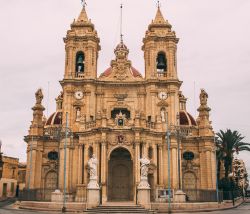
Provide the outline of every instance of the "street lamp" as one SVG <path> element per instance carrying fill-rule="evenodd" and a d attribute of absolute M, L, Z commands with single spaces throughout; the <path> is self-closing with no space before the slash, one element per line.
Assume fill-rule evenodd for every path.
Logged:
<path fill-rule="evenodd" d="M 46 130 L 45 135 L 49 135 L 58 140 L 59 144 L 60 142 L 60 141 L 64 136 L 64 170 L 63 195 L 63 203 L 62 212 L 66 212 L 66 162 L 67 164 L 66 160 L 67 156 L 66 154 L 67 144 L 68 137 L 73 137 L 73 134 L 71 130 L 68 126 L 68 112 L 66 112 L 66 127 L 61 127 L 49 129 Z"/>
<path fill-rule="evenodd" d="M 234 195 L 234 188 L 233 177 L 233 173 L 231 173 L 227 176 L 230 178 L 230 187 L 232 199 L 233 206 L 235 206 Z"/>
<path fill-rule="evenodd" d="M 168 148 L 168 213 L 172 212 L 171 211 L 171 185 L 170 170 L 170 137 L 171 133 L 169 129 L 168 131 L 168 123 L 167 125 L 166 137 L 166 141 Z"/>

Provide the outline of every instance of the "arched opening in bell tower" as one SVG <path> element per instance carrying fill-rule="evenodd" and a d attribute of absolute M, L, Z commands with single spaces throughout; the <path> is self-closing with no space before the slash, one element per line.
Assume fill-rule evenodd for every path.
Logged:
<path fill-rule="evenodd" d="M 133 199 L 133 162 L 131 158 L 130 152 L 126 149 L 121 147 L 118 148 L 111 152 L 108 168 L 108 201 L 132 201 Z"/>
<path fill-rule="evenodd" d="M 79 51 L 76 55 L 76 73 L 83 73 L 85 70 L 85 57 L 84 53 L 80 51 L 80 53 Z"/>
<path fill-rule="evenodd" d="M 157 56 L 156 62 L 157 70 L 158 73 L 163 73 L 167 71 L 167 61 L 166 54 L 163 52 L 159 52 Z"/>

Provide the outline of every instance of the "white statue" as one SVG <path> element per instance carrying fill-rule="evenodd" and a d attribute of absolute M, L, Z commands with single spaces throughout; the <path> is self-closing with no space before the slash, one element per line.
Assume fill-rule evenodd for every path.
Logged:
<path fill-rule="evenodd" d="M 81 115 L 81 109 L 79 108 L 77 108 L 76 113 L 76 121 L 80 121 Z"/>
<path fill-rule="evenodd" d="M 166 122 L 165 113 L 165 109 L 161 109 L 161 118 L 162 122 Z"/>
<path fill-rule="evenodd" d="M 90 177 L 90 180 L 97 180 L 97 159 L 94 154 L 93 154 L 91 159 L 89 159 L 88 164 L 89 173 Z"/>
<path fill-rule="evenodd" d="M 141 164 L 141 180 L 138 186 L 138 188 L 147 189 L 151 188 L 150 187 L 150 186 L 148 182 L 148 172 L 150 161 L 149 159 L 144 156 L 142 156 L 144 157 L 139 159 L 139 160 Z"/>
<path fill-rule="evenodd" d="M 143 158 L 139 159 L 139 160 L 141 164 L 141 178 L 147 179 L 148 174 L 148 170 L 150 162 L 149 158 L 148 160 L 144 155 Z"/>

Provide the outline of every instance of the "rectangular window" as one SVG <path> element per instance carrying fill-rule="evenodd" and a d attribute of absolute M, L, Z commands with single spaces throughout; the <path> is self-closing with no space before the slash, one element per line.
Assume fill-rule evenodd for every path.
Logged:
<path fill-rule="evenodd" d="M 14 193 L 14 187 L 15 185 L 13 181 L 11 184 L 11 193 Z"/>

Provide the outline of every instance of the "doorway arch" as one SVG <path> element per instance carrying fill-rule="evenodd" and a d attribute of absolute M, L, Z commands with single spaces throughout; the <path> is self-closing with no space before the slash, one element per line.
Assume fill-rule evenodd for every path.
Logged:
<path fill-rule="evenodd" d="M 133 199 L 133 161 L 132 161 L 130 152 L 127 149 L 119 147 L 111 152 L 110 157 L 110 159 L 108 165 L 108 200 L 111 201 L 132 201 Z"/>

